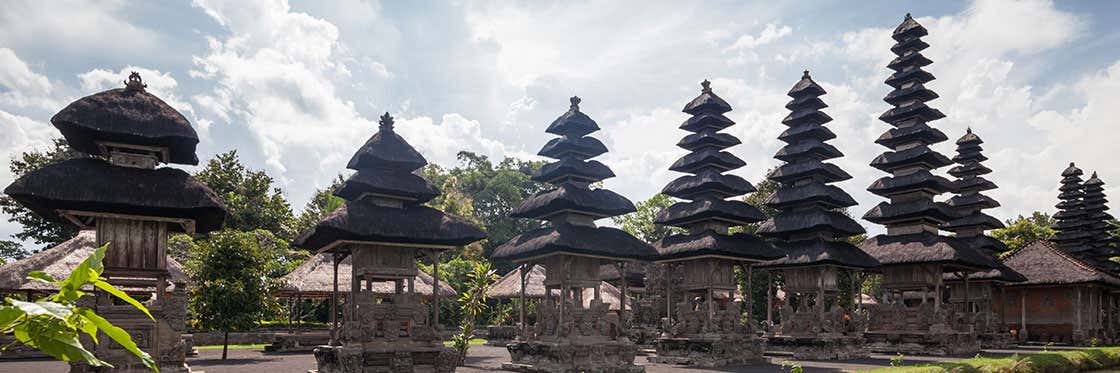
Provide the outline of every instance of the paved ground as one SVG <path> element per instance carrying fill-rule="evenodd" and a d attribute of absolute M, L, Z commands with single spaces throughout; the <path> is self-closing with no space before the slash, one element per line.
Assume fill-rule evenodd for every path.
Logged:
<path fill-rule="evenodd" d="M 208 373 L 302 373 L 315 368 L 315 361 L 311 353 L 285 354 L 265 354 L 259 350 L 231 350 L 229 359 L 225 361 L 220 360 L 221 350 L 201 350 L 199 356 L 187 359 L 193 371 L 204 371 Z M 508 360 L 509 356 L 504 347 L 480 346 L 472 346 L 465 365 L 456 371 L 464 373 L 486 372 L 499 370 L 501 363 Z M 648 373 L 689 372 L 722 372 L 773 373 L 781 371 L 779 364 L 785 358 L 778 356 L 770 358 L 772 363 L 721 368 L 714 370 L 690 369 L 669 365 L 647 363 L 645 356 L 639 356 L 635 362 L 645 366 Z M 859 369 L 870 369 L 889 365 L 890 355 L 873 355 L 872 358 L 839 362 L 817 361 L 800 361 L 806 373 L 851 371 Z M 0 361 L 0 373 L 65 373 L 69 370 L 67 364 L 46 360 L 18 360 L 16 361 Z M 906 364 L 928 361 L 946 360 L 954 358 L 906 356 Z M 1030 351 L 1026 350 L 999 350 L 985 352 L 984 356 L 997 356 Z"/>

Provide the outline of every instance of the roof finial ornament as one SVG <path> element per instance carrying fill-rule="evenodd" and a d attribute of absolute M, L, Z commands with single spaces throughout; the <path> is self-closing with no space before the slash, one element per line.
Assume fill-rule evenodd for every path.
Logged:
<path fill-rule="evenodd" d="M 1074 162 L 1070 162 L 1069 165 L 1069 167 L 1075 167 L 1075 163 Z"/>
<path fill-rule="evenodd" d="M 968 134 L 972 134 L 972 130 L 971 130 L 970 126 L 966 128 L 966 133 Z"/>
<path fill-rule="evenodd" d="M 138 72 L 132 71 L 126 81 L 124 81 L 125 85 L 125 89 L 128 91 L 142 91 L 148 86 L 143 83 L 141 78 Z"/>
<path fill-rule="evenodd" d="M 711 93 L 711 89 L 710 86 L 711 82 L 706 79 L 701 82 L 702 90 L 703 93 Z"/>
<path fill-rule="evenodd" d="M 803 71 L 803 74 L 802 79 L 811 79 L 810 75 L 809 70 L 808 71 L 807 69 Z"/>
<path fill-rule="evenodd" d="M 380 130 L 385 131 L 393 131 L 394 120 L 392 116 L 387 112 L 380 117 L 379 126 Z"/>
<path fill-rule="evenodd" d="M 905 19 L 908 20 L 912 20 L 911 12 L 910 14 L 909 12 L 905 15 Z"/>
<path fill-rule="evenodd" d="M 1097 172 L 1095 171 L 1094 170 L 1091 176 L 1091 178 L 1097 178 L 1098 176 L 1097 177 Z"/>
<path fill-rule="evenodd" d="M 570 99 L 570 109 L 573 111 L 578 112 L 579 110 L 579 104 L 582 100 L 577 96 L 572 96 Z"/>

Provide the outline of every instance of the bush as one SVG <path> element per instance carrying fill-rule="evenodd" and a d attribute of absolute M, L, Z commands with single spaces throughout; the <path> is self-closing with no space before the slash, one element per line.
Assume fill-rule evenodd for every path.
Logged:
<path fill-rule="evenodd" d="M 884 368 L 867 371 L 874 373 L 930 373 L 953 372 L 999 372 L 1016 373 L 1055 372 L 1076 372 L 1120 366 L 1120 347 L 1107 347 L 1062 351 L 1048 351 L 1036 353 L 996 358 L 986 357 L 976 357 L 969 359 L 931 363 L 918 364 L 912 366 Z"/>

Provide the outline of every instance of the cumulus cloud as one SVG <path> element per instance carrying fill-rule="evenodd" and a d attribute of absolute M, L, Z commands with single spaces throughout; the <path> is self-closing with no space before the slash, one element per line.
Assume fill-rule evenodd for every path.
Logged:
<path fill-rule="evenodd" d="M 123 19 L 127 9 L 124 1 L 114 0 L 86 1 L 82 0 L 44 1 L 28 0 L 0 1 L 0 34 L 0 44 L 21 50 L 48 50 L 54 55 L 64 53 L 74 56 L 107 55 L 136 55 L 155 50 L 162 44 L 163 39 L 158 32 L 138 26 Z"/>
<path fill-rule="evenodd" d="M 0 105 L 8 105 L 16 107 L 36 107 L 50 109 L 58 106 L 58 102 L 51 96 L 53 92 L 53 85 L 47 77 L 35 72 L 10 48 L 0 48 L 0 85 L 3 89 L 0 93 Z"/>

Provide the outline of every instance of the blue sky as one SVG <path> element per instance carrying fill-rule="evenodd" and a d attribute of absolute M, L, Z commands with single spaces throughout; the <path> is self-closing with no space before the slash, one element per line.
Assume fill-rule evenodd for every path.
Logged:
<path fill-rule="evenodd" d="M 826 89 L 836 146 L 847 155 L 836 162 L 855 177 L 841 185 L 862 204 L 852 210 L 859 215 L 881 200 L 864 189 L 882 173 L 866 165 L 885 149 L 871 142 L 889 127 L 875 118 L 886 109 L 890 32 L 908 11 L 930 30 L 929 69 L 939 79 L 928 85 L 942 96 L 931 104 L 949 116 L 934 124 L 955 140 L 969 126 L 985 139 L 992 180 L 1002 187 L 991 194 L 1004 205 L 990 213 L 1002 219 L 1036 210 L 1053 211 L 1059 171 L 1070 161 L 1120 185 L 1120 164 L 1112 161 L 1120 138 L 1114 118 L 1120 118 L 1120 30 L 1107 16 L 1120 14 L 1120 3 L 1023 1 L 930 2 L 862 1 L 671 2 L 643 1 L 416 2 L 239 0 L 172 1 L 0 1 L 0 154 L 3 164 L 21 151 L 44 148 L 58 133 L 47 123 L 51 115 L 76 98 L 119 85 L 130 70 L 140 71 L 150 88 L 189 117 L 201 136 L 200 159 L 235 148 L 246 162 L 275 176 L 296 210 L 302 207 L 313 191 L 341 172 L 354 149 L 374 132 L 378 114 L 388 111 L 398 118 L 398 130 L 431 161 L 451 166 L 459 149 L 495 156 L 531 157 L 549 138 L 543 128 L 566 109 L 569 95 L 583 97 L 582 108 L 604 128 L 597 135 L 612 151 L 599 158 L 619 174 L 605 185 L 636 201 L 650 197 L 675 176 L 666 167 L 684 152 L 672 146 L 685 134 L 676 127 L 686 117 L 679 109 L 696 94 L 703 79 L 734 106 L 732 132 L 744 143 L 730 150 L 749 164 L 736 172 L 754 182 L 774 165 L 787 91 L 807 68 Z M 18 227 L 0 222 L 0 238 L 12 234 Z M 0 169 L 0 184 L 9 184 L 13 176 Z M 951 141 L 936 147 L 951 156 Z"/>

